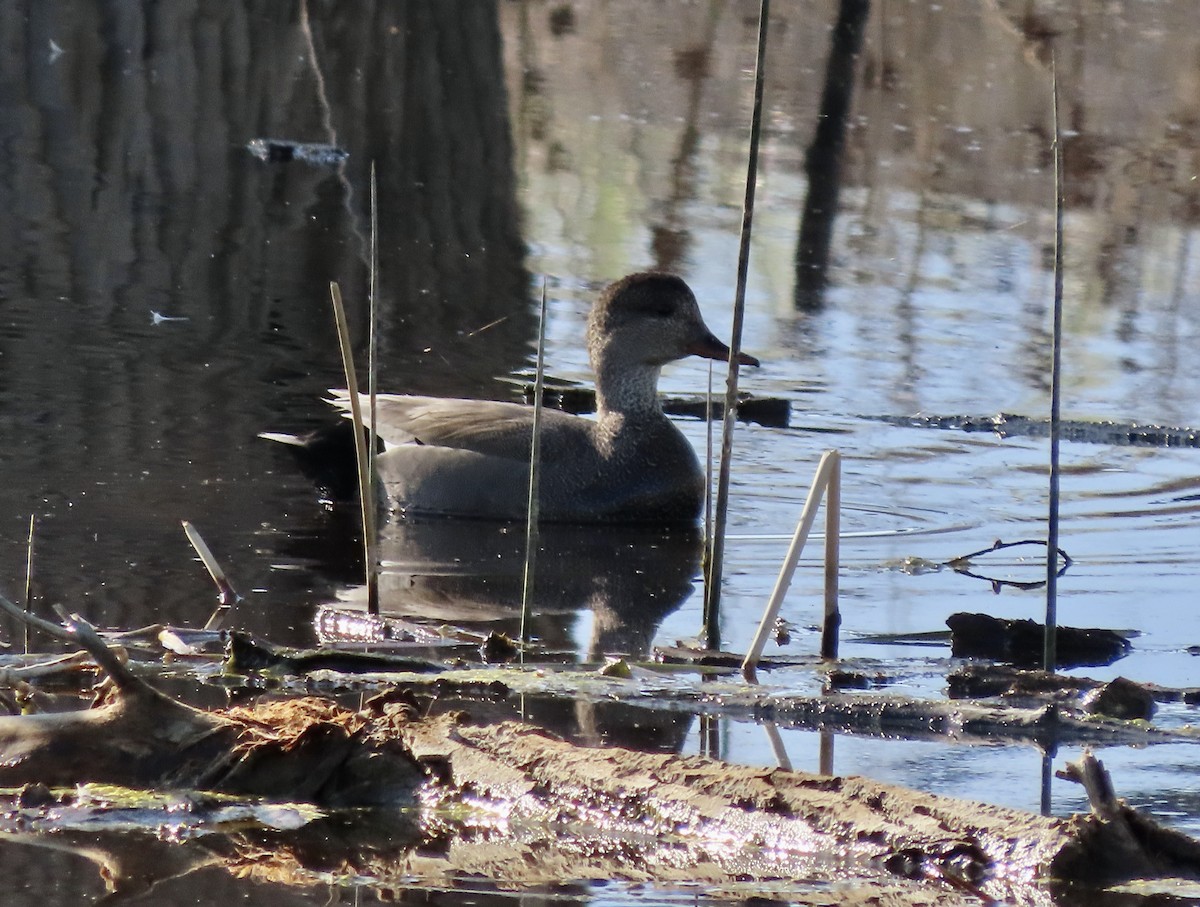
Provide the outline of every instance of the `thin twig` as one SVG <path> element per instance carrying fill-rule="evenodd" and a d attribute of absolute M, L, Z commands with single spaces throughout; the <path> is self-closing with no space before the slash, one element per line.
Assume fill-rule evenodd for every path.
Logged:
<path fill-rule="evenodd" d="M 1044 670 L 1054 672 L 1056 664 L 1057 584 L 1058 570 L 1060 481 L 1059 444 L 1061 425 L 1061 353 L 1062 339 L 1064 210 L 1062 140 L 1059 119 L 1058 88 L 1055 57 L 1051 56 L 1051 68 L 1053 104 L 1053 142 L 1055 205 L 1054 295 L 1052 342 L 1050 438 L 1049 512 L 1048 521 L 1046 603 L 1044 651 Z"/>
<path fill-rule="evenodd" d="M 182 520 L 181 525 L 189 541 L 217 587 L 221 604 L 231 606 L 241 599 L 234 589 L 230 581 L 196 527 L 188 521 Z"/>
<path fill-rule="evenodd" d="M 778 767 L 785 771 L 791 771 L 793 767 L 781 735 L 776 724 L 772 722 L 763 723 L 763 729 L 767 737 Z"/>
<path fill-rule="evenodd" d="M 527 621 L 530 610 L 535 573 L 538 539 L 540 451 L 544 374 L 545 335 L 547 305 L 546 282 L 543 277 L 540 311 L 533 407 L 533 421 L 530 454 L 529 482 L 520 632 L 520 657 L 523 664 L 525 645 L 527 641 Z"/>
<path fill-rule="evenodd" d="M 769 15 L 769 0 L 760 0 L 760 9 L 755 76 L 755 88 L 738 266 L 736 297 L 734 307 L 725 403 L 721 456 L 711 559 L 707 579 L 709 589 L 706 599 L 705 628 L 708 648 L 719 648 L 719 609 L 730 480 L 731 456 L 737 397 L 738 367 L 737 357 L 740 350 L 742 332 L 758 159 L 758 152 L 761 130 L 765 56 Z"/>

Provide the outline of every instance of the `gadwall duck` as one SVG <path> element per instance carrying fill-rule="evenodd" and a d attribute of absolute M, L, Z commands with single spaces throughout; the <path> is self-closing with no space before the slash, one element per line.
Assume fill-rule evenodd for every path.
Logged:
<path fill-rule="evenodd" d="M 587 333 L 589 359 L 595 375 L 597 414 L 595 420 L 548 409 L 542 412 L 539 479 L 539 519 L 546 522 L 695 523 L 703 507 L 704 475 L 692 445 L 661 410 L 656 387 L 662 365 L 692 355 L 727 361 L 731 351 L 704 324 L 693 292 L 679 276 L 648 271 L 625 277 L 604 289 L 591 310 Z M 400 512 L 508 520 L 526 519 L 528 492 L 528 464 L 534 415 L 532 407 L 504 402 L 382 394 L 376 397 L 377 436 L 384 446 L 375 463 L 389 504 Z M 344 412 L 349 410 L 348 394 L 336 391 L 331 402 Z M 738 364 L 759 365 L 755 357 L 739 353 Z"/>

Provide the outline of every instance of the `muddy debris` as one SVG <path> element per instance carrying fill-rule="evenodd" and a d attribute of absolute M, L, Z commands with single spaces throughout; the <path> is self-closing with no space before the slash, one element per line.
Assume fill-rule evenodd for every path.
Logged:
<path fill-rule="evenodd" d="M 1053 886 L 1093 888 L 1135 878 L 1175 876 L 1200 880 L 1200 844 L 1118 801 L 1103 767 L 1088 753 L 1066 773 L 1088 789 L 1093 812 L 1062 819 L 919 792 L 866 779 L 734 765 L 705 757 L 576 746 L 521 721 L 475 723 L 459 712 L 427 717 L 424 702 L 411 691 L 391 687 L 352 710 L 320 697 L 265 698 L 251 705 L 211 711 L 192 708 L 153 689 L 83 620 L 71 614 L 63 634 L 84 648 L 108 678 L 107 696 L 96 707 L 74 712 L 0 718 L 0 787 L 9 788 L 0 831 L 30 835 L 67 832 L 88 813 L 154 797 L 104 794 L 100 784 L 167 795 L 166 811 L 189 812 L 198 829 L 213 815 L 238 816 L 236 833 L 206 830 L 222 836 L 195 865 L 221 864 L 238 873 L 267 850 L 298 865 L 316 855 L 326 869 L 339 858 L 333 841 L 345 840 L 347 873 L 373 861 L 380 879 L 481 874 L 513 887 L 611 878 L 665 884 L 699 879 L 715 889 L 799 879 L 808 883 L 894 891 L 897 904 L 949 904 L 964 895 L 1029 904 L 1048 903 Z M 407 825 L 381 849 L 365 830 L 375 806 Z M 228 804 L 229 795 L 285 806 L 282 810 Z M 192 860 L 164 861 L 187 872 Z"/>
<path fill-rule="evenodd" d="M 1081 702 L 1084 710 L 1090 713 L 1123 720 L 1149 720 L 1153 717 L 1156 707 L 1152 691 L 1142 685 L 1123 677 L 1117 677 L 1112 681 L 1086 694 Z"/>
<path fill-rule="evenodd" d="M 1043 625 L 1029 619 L 1003 619 L 980 613 L 957 612 L 945 621 L 951 630 L 951 648 L 953 657 L 990 659 L 1022 666 L 1037 666 L 1043 662 L 1045 630 Z M 1108 665 L 1130 653 L 1131 645 L 1126 637 L 1114 630 L 1089 628 L 1084 629 L 1059 626 L 1057 630 L 1056 665 L 1060 668 Z"/>
<path fill-rule="evenodd" d="M 412 673 L 432 673 L 446 670 L 443 664 L 400 654 L 323 649 L 301 650 L 283 648 L 240 632 L 228 633 L 226 655 L 226 671 L 236 674 L 263 672 L 300 675 L 323 670 L 349 674 L 385 671 Z"/>
<path fill-rule="evenodd" d="M 424 718 L 415 696 L 401 691 L 383 692 L 355 711 L 315 697 L 282 699 L 211 712 L 190 708 L 152 689 L 115 656 L 85 622 L 73 617 L 69 629 L 113 681 L 107 703 L 75 713 L 0 718 L 0 785 L 21 789 L 10 807 L 14 815 L 44 814 L 58 803 L 56 789 L 98 783 L 150 790 L 195 790 L 313 804 L 324 810 L 381 805 L 417 810 L 417 840 L 436 833 L 457 868 L 487 869 L 518 884 L 542 883 L 547 868 L 574 878 L 677 879 L 680 851 L 723 883 L 780 878 L 785 871 L 810 880 L 881 879 L 1033 903 L 1052 880 L 1095 885 L 1152 873 L 1200 877 L 1200 844 L 1167 830 L 1118 801 L 1101 766 L 1088 755 L 1071 771 L 1090 791 L 1093 813 L 1063 820 L 927 794 L 864 779 L 732 765 L 704 757 L 575 746 L 519 721 L 477 725 L 459 713 Z M 514 860 L 532 841 L 541 854 L 572 853 L 569 869 L 548 859 Z M 471 848 L 486 827 L 487 851 Z"/>

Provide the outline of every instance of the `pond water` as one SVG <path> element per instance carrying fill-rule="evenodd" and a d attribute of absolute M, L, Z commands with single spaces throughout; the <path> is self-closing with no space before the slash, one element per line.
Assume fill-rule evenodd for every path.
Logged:
<path fill-rule="evenodd" d="M 245 596 L 236 623 L 281 643 L 312 644 L 315 608 L 354 595 L 356 541 L 279 448 L 256 438 L 258 431 L 306 431 L 330 422 L 320 394 L 342 382 L 327 300 L 329 280 L 340 281 L 363 344 L 370 161 L 379 175 L 382 386 L 385 390 L 505 399 L 534 362 L 539 288 L 548 287 L 547 370 L 560 380 L 590 380 L 582 339 L 589 303 L 604 282 L 647 266 L 675 270 L 689 280 L 715 333 L 728 337 L 735 284 L 758 6 L 747 2 L 286 3 L 246 0 L 173 3 L 30 0 L 0 6 L 0 390 L 0 586 L 11 597 L 22 587 L 30 515 L 36 518 L 34 593 L 40 610 L 60 601 L 102 625 L 203 624 L 213 596 L 178 524 L 196 523 Z M 858 55 L 824 290 L 812 291 L 796 252 L 837 2 L 813 0 L 774 7 L 743 346 L 764 364 L 742 372 L 742 389 L 792 403 L 789 427 L 737 427 L 721 624 L 723 647 L 744 651 L 772 586 L 821 451 L 837 447 L 843 460 L 842 654 L 908 667 L 900 692 L 939 696 L 945 650 L 869 643 L 865 635 L 937 631 L 956 610 L 1041 619 L 1045 595 L 905 563 L 940 562 L 1005 541 L 1046 538 L 1048 450 L 1046 439 L 898 425 L 880 416 L 1048 416 L 1054 191 L 1049 50 L 1056 51 L 1066 172 L 1063 417 L 1200 427 L 1200 36 L 1192 0 L 1132 0 L 1119 8 L 1018 2 L 872 4 Z M 1071 442 L 1062 445 L 1062 546 L 1075 562 L 1058 583 L 1062 624 L 1138 630 L 1131 656 L 1087 676 L 1200 686 L 1200 613 L 1193 604 L 1200 531 L 1200 449 Z M 572 568 L 542 585 L 535 631 L 544 641 L 594 658 L 615 643 L 608 610 L 640 591 L 656 603 L 615 645 L 641 651 L 699 633 L 702 597 L 691 547 L 585 534 L 542 564 L 571 557 Z M 934 791 L 1037 809 L 1043 754 L 1033 749 L 840 737 L 834 767 Z M 500 529 L 392 528 L 392 574 L 483 577 L 483 593 L 437 587 L 427 597 L 511 630 L 519 543 Z M 1102 752 L 1122 795 L 1199 834 L 1195 748 L 1175 745 Z M 822 577 L 813 543 L 784 605 L 793 654 L 817 649 Z M 246 145 L 262 138 L 328 143 L 350 152 L 343 166 L 259 160 Z M 761 728 L 734 722 L 719 728 L 720 756 L 765 765 L 775 758 Z M 672 395 L 701 395 L 710 380 L 706 362 L 669 366 L 660 386 Z M 1040 563 L 997 554 L 980 572 L 1025 581 L 1045 575 Z M 783 739 L 797 768 L 817 768 L 818 735 L 790 730 Z M 1078 791 L 1055 781 L 1053 811 L 1081 809 Z M 769 682 L 804 691 L 812 678 L 780 671 Z M 680 426 L 703 452 L 705 423 L 680 419 Z M 684 753 L 700 749 L 698 726 L 678 734 Z M 1194 724 L 1195 712 L 1178 706 L 1163 721 Z"/>

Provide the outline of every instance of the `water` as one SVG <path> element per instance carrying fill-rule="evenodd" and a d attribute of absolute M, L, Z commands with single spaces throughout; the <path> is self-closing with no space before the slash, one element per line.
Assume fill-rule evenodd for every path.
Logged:
<path fill-rule="evenodd" d="M 504 398 L 503 377 L 531 368 L 540 282 L 549 288 L 547 369 L 560 379 L 589 380 L 581 339 L 590 299 L 605 281 L 649 265 L 679 270 L 693 286 L 713 330 L 727 337 L 734 286 L 757 6 L 748 3 L 598 4 L 308 4 L 239 1 L 105 6 L 41 0 L 0 7 L 0 206 L 0 533 L 0 589 L 21 588 L 29 514 L 37 515 L 35 588 L 41 608 L 60 601 L 102 624 L 203 623 L 213 595 L 177 524 L 195 522 L 247 598 L 238 623 L 281 642 L 311 643 L 313 608 L 344 593 L 356 576 L 353 542 L 279 450 L 254 437 L 261 430 L 306 430 L 328 420 L 318 396 L 341 381 L 326 294 L 336 278 L 361 326 L 369 160 L 379 171 L 383 382 L 387 390 Z M 1190 1 L 1128 3 L 1120 12 L 1040 11 L 1042 32 L 1021 19 L 1025 4 L 877 4 L 864 34 L 824 304 L 806 312 L 793 307 L 797 234 L 807 188 L 803 163 L 817 117 L 833 5 L 777 3 L 771 24 L 764 141 L 743 343 L 764 365 L 742 373 L 743 389 L 792 401 L 792 427 L 738 426 L 721 635 L 726 649 L 743 649 L 753 633 L 822 449 L 844 453 L 843 654 L 911 662 L 930 651 L 862 644 L 860 635 L 938 630 L 955 610 L 1039 618 L 1042 593 L 1005 590 L 954 573 L 899 570 L 907 557 L 938 562 L 1003 541 L 1045 538 L 1047 446 L 1045 440 L 894 426 L 871 416 L 1048 414 L 1052 220 L 1046 33 L 1056 33 L 1067 173 L 1064 417 L 1200 426 L 1200 239 L 1197 235 L 1196 29 Z M 1087 675 L 1200 686 L 1200 617 L 1191 606 L 1200 523 L 1200 450 L 1073 443 L 1063 446 L 1062 545 L 1076 562 L 1059 583 L 1062 623 L 1140 630 L 1130 657 Z M 1030 749 L 838 738 L 835 769 L 1035 809 L 1042 755 Z M 1104 752 L 1120 792 L 1199 834 L 1190 746 Z M 537 624 L 542 637 L 593 655 L 605 623 L 587 604 L 614 561 L 588 561 L 582 586 Z M 813 545 L 784 606 L 796 653 L 816 649 L 821 586 Z M 686 581 L 635 636 L 639 647 L 693 636 L 700 627 L 700 597 Z M 345 169 L 261 162 L 244 148 L 254 138 L 328 142 L 351 152 Z M 756 726 L 724 726 L 722 756 L 767 764 L 773 754 Z M 683 362 L 666 370 L 664 392 L 700 394 L 709 381 L 706 363 Z M 815 734 L 784 734 L 796 766 L 815 767 Z M 938 673 L 917 671 L 902 692 L 939 696 Z M 1005 555 L 988 568 L 1027 578 L 1041 568 Z M 1055 812 L 1082 807 L 1075 790 L 1055 785 Z M 702 451 L 704 424 L 679 423 Z M 1180 706 L 1164 722 L 1194 722 Z"/>

